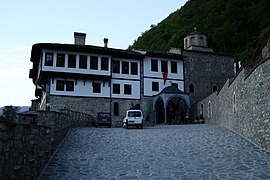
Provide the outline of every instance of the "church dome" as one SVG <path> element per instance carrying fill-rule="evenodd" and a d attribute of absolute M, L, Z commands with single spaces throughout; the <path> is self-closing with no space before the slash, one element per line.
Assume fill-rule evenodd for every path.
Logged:
<path fill-rule="evenodd" d="M 209 48 L 208 47 L 207 41 L 207 37 L 203 34 L 197 31 L 195 27 L 194 29 L 194 32 L 189 33 L 184 39 L 184 50 L 193 50 L 198 51 L 213 52 L 213 49 Z"/>
<path fill-rule="evenodd" d="M 190 33 L 189 32 L 189 36 L 194 35 L 203 35 L 203 34 L 197 31 L 195 31 Z"/>

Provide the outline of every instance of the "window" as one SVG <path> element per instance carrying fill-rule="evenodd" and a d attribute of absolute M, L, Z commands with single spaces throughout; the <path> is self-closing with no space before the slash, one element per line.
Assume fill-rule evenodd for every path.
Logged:
<path fill-rule="evenodd" d="M 199 46 L 205 46 L 204 42 L 204 38 L 203 37 L 199 37 Z"/>
<path fill-rule="evenodd" d="M 53 66 L 53 59 L 54 53 L 52 53 L 46 52 L 45 55 L 45 66 Z"/>
<path fill-rule="evenodd" d="M 177 88 L 178 90 L 178 83 L 172 83 L 172 86 Z"/>
<path fill-rule="evenodd" d="M 221 68 L 221 72 L 224 73 L 225 73 L 225 65 L 226 64 L 222 63 Z"/>
<path fill-rule="evenodd" d="M 134 62 L 131 62 L 131 75 L 138 75 L 138 63 Z"/>
<path fill-rule="evenodd" d="M 204 112 L 203 114 L 204 110 L 204 106 L 205 105 L 201 104 L 200 109 L 200 118 L 203 118 Z"/>
<path fill-rule="evenodd" d="M 57 57 L 56 66 L 59 67 L 65 67 L 65 54 L 63 54 L 57 53 Z"/>
<path fill-rule="evenodd" d="M 233 112 L 236 113 L 236 95 L 234 91 L 233 96 Z"/>
<path fill-rule="evenodd" d="M 177 73 L 177 62 L 173 61 L 171 61 L 171 73 Z"/>
<path fill-rule="evenodd" d="M 141 117 L 142 115 L 140 111 L 129 111 L 128 113 L 128 117 Z"/>
<path fill-rule="evenodd" d="M 129 95 L 133 94 L 131 93 L 132 91 L 131 85 L 129 85 L 125 84 L 124 87 L 124 94 Z"/>
<path fill-rule="evenodd" d="M 152 82 L 152 91 L 157 91 L 158 93 L 159 89 L 159 83 L 157 82 Z"/>
<path fill-rule="evenodd" d="M 154 59 L 151 59 L 151 71 L 159 72 L 158 71 L 158 60 Z"/>
<path fill-rule="evenodd" d="M 57 80 L 56 83 L 56 90 L 59 91 L 64 91 L 64 89 L 65 81 L 63 80 Z"/>
<path fill-rule="evenodd" d="M 168 66 L 167 61 L 162 60 L 161 63 L 161 72 L 168 72 Z"/>
<path fill-rule="evenodd" d="M 108 57 L 101 57 L 101 70 L 105 70 L 108 71 L 109 67 L 109 62 Z"/>
<path fill-rule="evenodd" d="M 191 84 L 189 86 L 189 92 L 192 93 L 194 92 L 194 86 L 195 85 Z"/>
<path fill-rule="evenodd" d="M 94 83 L 92 83 L 93 89 L 93 93 L 101 93 L 101 83 L 92 82 Z"/>
<path fill-rule="evenodd" d="M 195 43 L 195 38 L 193 37 L 190 38 L 191 44 L 192 45 L 196 44 Z"/>
<path fill-rule="evenodd" d="M 98 57 L 96 56 L 91 56 L 90 59 L 90 69 L 92 69 L 97 70 L 98 68 Z"/>
<path fill-rule="evenodd" d="M 190 59 L 190 69 L 193 70 L 194 70 L 194 63 L 193 59 Z"/>
<path fill-rule="evenodd" d="M 87 69 L 87 56 L 85 55 L 80 55 L 79 58 L 79 68 L 83 69 Z"/>
<path fill-rule="evenodd" d="M 74 91 L 74 81 L 66 81 L 66 91 Z"/>
<path fill-rule="evenodd" d="M 113 84 L 113 94 L 120 94 L 120 84 Z"/>
<path fill-rule="evenodd" d="M 76 55 L 70 54 L 68 54 L 68 68 L 76 68 Z"/>
<path fill-rule="evenodd" d="M 211 102 L 209 100 L 208 105 L 208 118 L 211 119 L 212 112 L 211 111 Z"/>
<path fill-rule="evenodd" d="M 213 85 L 212 90 L 212 92 L 216 92 L 218 90 L 218 86 L 217 85 Z"/>
<path fill-rule="evenodd" d="M 211 62 L 207 61 L 206 66 L 206 71 L 210 71 L 210 63 Z"/>
<path fill-rule="evenodd" d="M 113 73 L 120 73 L 120 61 L 112 61 L 113 65 Z"/>
<path fill-rule="evenodd" d="M 122 74 L 129 74 L 129 62 L 122 61 Z"/>
<path fill-rule="evenodd" d="M 119 116 L 119 104 L 120 103 L 116 102 L 115 101 L 113 110 L 114 112 L 114 116 Z"/>

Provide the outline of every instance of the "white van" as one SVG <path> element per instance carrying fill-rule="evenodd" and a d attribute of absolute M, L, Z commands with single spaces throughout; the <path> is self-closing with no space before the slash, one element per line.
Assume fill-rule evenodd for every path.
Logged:
<path fill-rule="evenodd" d="M 126 113 L 126 114 L 123 120 L 123 128 L 127 128 L 126 129 L 131 126 L 136 126 L 136 128 L 142 127 L 140 128 L 143 129 L 143 114 L 141 110 L 128 110 Z"/>

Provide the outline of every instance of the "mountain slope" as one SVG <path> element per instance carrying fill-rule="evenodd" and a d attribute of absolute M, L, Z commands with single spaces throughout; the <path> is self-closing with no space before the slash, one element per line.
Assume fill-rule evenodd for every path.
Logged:
<path fill-rule="evenodd" d="M 253 41 L 264 36 L 270 29 L 270 15 L 269 10 L 270 4 L 270 0 L 253 0 L 249 1 L 243 0 L 230 0 L 226 1 L 222 0 L 190 0 L 180 9 L 170 15 L 156 26 L 152 25 L 150 29 L 143 33 L 134 43 L 129 49 L 142 49 L 166 51 L 171 47 L 176 47 L 183 48 L 183 38 L 189 33 L 193 31 L 194 27 L 208 37 L 208 43 L 210 47 L 213 47 L 215 52 L 235 56 L 240 59 L 244 58 L 243 52 L 251 46 Z"/>

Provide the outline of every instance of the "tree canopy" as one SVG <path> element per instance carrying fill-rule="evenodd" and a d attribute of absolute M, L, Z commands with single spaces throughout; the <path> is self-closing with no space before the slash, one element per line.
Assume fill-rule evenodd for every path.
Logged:
<path fill-rule="evenodd" d="M 4 107 L 2 116 L 0 116 L 0 120 L 4 120 L 10 122 L 14 122 L 16 120 L 17 110 L 18 112 L 18 107 L 10 105 L 8 106 L 6 106 Z"/>
<path fill-rule="evenodd" d="M 200 32 L 207 36 L 209 46 L 213 48 L 216 53 L 234 56 L 240 60 L 245 60 L 246 56 L 244 55 L 246 50 L 251 47 L 253 42 L 269 33 L 270 29 L 270 15 L 269 10 L 270 4 L 270 0 L 230 0 L 226 1 L 222 0 L 190 0 L 178 10 L 172 13 L 157 25 L 151 25 L 150 29 L 144 32 L 128 49 L 144 49 L 151 50 L 168 51 L 172 47 L 183 48 L 183 40 L 185 36 L 193 31 L 194 27 Z"/>

